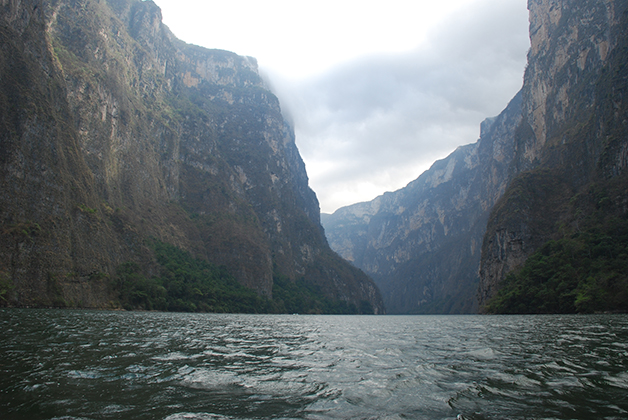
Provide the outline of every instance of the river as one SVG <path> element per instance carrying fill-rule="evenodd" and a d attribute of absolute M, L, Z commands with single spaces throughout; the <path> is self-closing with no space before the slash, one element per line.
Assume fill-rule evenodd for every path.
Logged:
<path fill-rule="evenodd" d="M 199 314 L 17 309 L 0 309 L 0 419 L 203 419 L 571 419 L 628 419 L 628 315 L 554 316 L 332 316 Z"/>

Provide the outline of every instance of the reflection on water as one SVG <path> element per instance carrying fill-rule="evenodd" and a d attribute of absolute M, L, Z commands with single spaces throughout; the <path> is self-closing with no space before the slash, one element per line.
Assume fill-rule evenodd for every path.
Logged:
<path fill-rule="evenodd" d="M 291 316 L 142 313 L 0 309 L 0 417 L 10 419 L 225 419 L 255 418 L 498 419 L 616 419 L 628 417 L 628 315 L 573 316 Z"/>

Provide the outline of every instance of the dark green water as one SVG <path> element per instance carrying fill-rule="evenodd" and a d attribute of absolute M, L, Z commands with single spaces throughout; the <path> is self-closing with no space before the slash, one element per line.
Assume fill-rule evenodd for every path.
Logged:
<path fill-rule="evenodd" d="M 628 315 L 572 316 L 281 316 L 146 313 L 0 309 L 0 419 L 245 419 L 249 418 L 368 419 L 628 419 Z"/>

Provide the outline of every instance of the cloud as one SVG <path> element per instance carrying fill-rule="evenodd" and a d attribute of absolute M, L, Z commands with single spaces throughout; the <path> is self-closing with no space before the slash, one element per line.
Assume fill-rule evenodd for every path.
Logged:
<path fill-rule="evenodd" d="M 371 199 L 385 191 L 398 189 L 415 179 L 436 160 L 447 155 L 458 146 L 476 141 L 479 134 L 479 124 L 485 118 L 498 114 L 521 87 L 529 42 L 527 14 L 524 0 L 479 0 L 457 12 L 431 30 L 423 44 L 414 50 L 404 53 L 375 55 L 352 60 L 317 77 L 303 80 L 284 80 L 268 72 L 267 78 L 280 99 L 283 108 L 293 121 L 297 137 L 297 144 L 306 163 L 311 185 L 317 194 L 323 211 L 332 211 L 341 206 Z"/>

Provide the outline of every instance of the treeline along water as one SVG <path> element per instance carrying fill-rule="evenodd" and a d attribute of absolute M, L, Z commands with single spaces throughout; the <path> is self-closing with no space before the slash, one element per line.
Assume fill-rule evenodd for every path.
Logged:
<path fill-rule="evenodd" d="M 187 314 L 7 309 L 0 311 L 0 419 L 202 419 L 291 418 L 322 419 L 332 418 L 419 419 L 617 419 L 628 417 L 628 315 L 573 316 L 308 316 Z"/>

